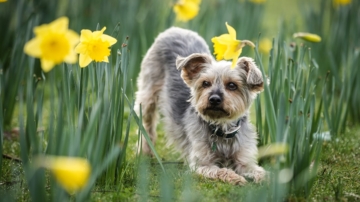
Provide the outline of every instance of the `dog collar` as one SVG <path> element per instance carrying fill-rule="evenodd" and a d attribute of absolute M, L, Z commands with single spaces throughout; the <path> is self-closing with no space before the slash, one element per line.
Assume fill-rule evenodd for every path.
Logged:
<path fill-rule="evenodd" d="M 235 137 L 235 136 L 240 128 L 241 128 L 240 121 L 241 123 L 241 118 L 237 121 L 236 126 L 232 127 L 230 131 L 228 131 L 224 132 L 221 128 L 221 127 L 211 124 L 209 124 L 209 128 L 210 128 L 212 134 L 217 136 L 220 137 L 227 138 L 231 138 Z"/>

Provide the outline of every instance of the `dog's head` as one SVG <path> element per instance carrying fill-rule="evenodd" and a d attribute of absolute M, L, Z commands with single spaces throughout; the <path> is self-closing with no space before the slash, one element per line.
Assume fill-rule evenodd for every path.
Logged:
<path fill-rule="evenodd" d="M 176 61 L 177 70 L 181 70 L 181 76 L 184 81 L 191 90 L 192 96 L 190 100 L 192 104 L 204 120 L 217 123 L 225 123 L 237 119 L 247 111 L 257 94 L 263 90 L 263 79 L 261 71 L 257 67 L 252 58 L 242 57 L 238 59 L 236 67 L 232 69 L 230 68 L 231 62 L 224 61 L 216 62 L 209 55 L 196 53 L 186 57 L 178 57 Z"/>

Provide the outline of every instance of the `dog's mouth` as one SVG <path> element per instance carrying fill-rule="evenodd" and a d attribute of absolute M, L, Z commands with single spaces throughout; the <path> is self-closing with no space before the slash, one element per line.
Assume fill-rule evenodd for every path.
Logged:
<path fill-rule="evenodd" d="M 212 118 L 221 118 L 229 116 L 229 113 L 222 108 L 220 107 L 209 107 L 204 110 L 204 115 L 208 116 Z"/>

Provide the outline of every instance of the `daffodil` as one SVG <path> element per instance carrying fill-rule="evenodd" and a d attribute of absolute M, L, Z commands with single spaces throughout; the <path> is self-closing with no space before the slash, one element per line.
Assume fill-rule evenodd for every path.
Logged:
<path fill-rule="evenodd" d="M 40 58 L 41 62 L 41 66 L 44 72 L 50 71 L 56 64 L 60 64 L 62 62 L 72 63 L 76 63 L 77 59 L 76 54 L 74 51 L 74 46 L 78 43 L 79 39 L 79 35 L 75 32 L 68 29 L 68 25 L 69 21 L 67 17 L 62 17 L 48 24 L 41 25 L 34 28 L 35 37 L 26 43 L 24 47 L 24 52 L 29 55 L 36 58 Z"/>
<path fill-rule="evenodd" d="M 333 0 L 333 4 L 335 7 L 344 6 L 349 4 L 353 1 L 351 0 Z"/>
<path fill-rule="evenodd" d="M 254 47 L 256 46 L 250 41 L 248 40 L 237 40 L 236 37 L 236 33 L 235 29 L 226 23 L 227 31 L 228 29 L 229 34 L 223 34 L 217 37 L 214 37 L 210 40 L 213 42 L 214 52 L 215 56 L 216 54 L 216 59 L 219 60 L 225 59 L 226 60 L 232 60 L 232 63 L 231 68 L 233 68 L 236 66 L 236 62 L 242 51 L 242 48 L 246 45 L 248 45 Z"/>
<path fill-rule="evenodd" d="M 90 32 L 92 31 L 85 29 L 81 30 L 80 43 L 75 47 L 75 52 L 80 54 L 79 57 L 79 64 L 81 68 L 88 66 L 91 61 L 102 62 L 109 62 L 108 59 L 109 54 L 110 56 L 110 51 L 109 47 L 116 43 L 117 41 L 116 39 L 108 35 L 104 34 L 103 34 L 106 29 L 106 27 L 105 27 L 99 31 Z"/>
<path fill-rule="evenodd" d="M 86 159 L 82 158 L 74 157 L 47 156 L 46 157 L 40 158 L 42 166 L 50 170 L 53 174 L 58 183 L 65 189 L 68 193 L 73 194 L 77 192 L 87 185 L 91 171 L 91 167 L 89 163 Z"/>
<path fill-rule="evenodd" d="M 257 4 L 261 4 L 266 2 L 266 0 L 250 0 L 250 2 Z"/>
<path fill-rule="evenodd" d="M 272 156 L 286 154 L 288 152 L 289 148 L 287 144 L 283 143 L 274 143 L 267 145 L 263 146 L 258 149 L 258 158 L 260 159 L 268 156 Z"/>
<path fill-rule="evenodd" d="M 200 9 L 199 4 L 200 6 L 201 0 L 178 0 L 176 4 L 174 5 L 173 9 L 176 14 L 176 20 L 186 22 L 194 18 L 198 13 Z"/>
<path fill-rule="evenodd" d="M 259 42 L 259 51 L 265 54 L 268 54 L 270 51 L 272 47 L 272 41 L 270 39 L 266 38 L 262 39 Z"/>
<path fill-rule="evenodd" d="M 321 41 L 321 37 L 320 36 L 315 34 L 302 32 L 297 32 L 299 33 L 296 33 L 292 36 L 295 38 L 300 38 L 310 42 L 319 42 Z"/>

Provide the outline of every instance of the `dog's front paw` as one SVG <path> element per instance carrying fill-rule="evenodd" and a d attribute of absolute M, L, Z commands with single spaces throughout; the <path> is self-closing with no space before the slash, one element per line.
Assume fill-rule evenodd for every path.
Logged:
<path fill-rule="evenodd" d="M 224 182 L 226 182 L 232 184 L 239 185 L 241 186 L 246 184 L 247 183 L 246 179 L 242 176 L 237 174 L 237 173 L 230 169 L 224 168 L 220 168 L 216 166 L 204 166 L 197 168 L 196 171 L 199 174 L 205 177 L 213 179 L 218 179 Z"/>
<path fill-rule="evenodd" d="M 267 173 L 262 167 L 258 166 L 251 171 L 247 173 L 244 173 L 243 175 L 244 177 L 254 179 L 252 180 L 256 183 L 260 183 L 264 181 L 266 181 L 266 179 L 268 175 Z"/>
<path fill-rule="evenodd" d="M 218 178 L 225 182 L 229 182 L 229 183 L 242 186 L 246 184 L 247 183 L 246 179 L 242 176 L 239 175 L 233 171 L 229 169 L 223 168 L 221 168 L 218 172 Z"/>

